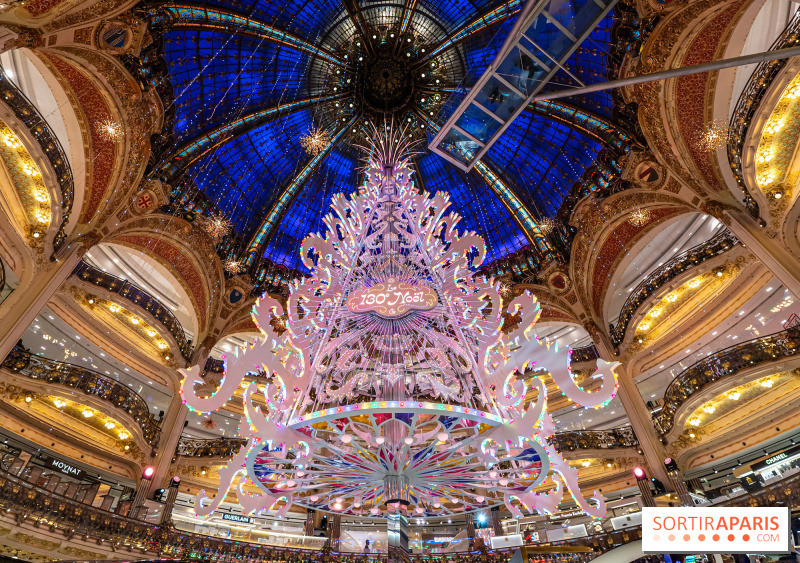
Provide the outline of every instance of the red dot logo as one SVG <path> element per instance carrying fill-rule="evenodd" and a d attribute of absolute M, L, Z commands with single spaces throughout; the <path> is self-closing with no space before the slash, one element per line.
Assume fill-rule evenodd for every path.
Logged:
<path fill-rule="evenodd" d="M 683 537 L 683 540 L 686 542 L 690 541 L 690 536 L 689 534 L 685 534 Z"/>
<path fill-rule="evenodd" d="M 670 541 L 674 541 L 675 539 L 675 535 L 673 534 L 669 534 L 668 539 Z"/>
<path fill-rule="evenodd" d="M 735 537 L 735 535 L 733 534 L 729 534 L 727 537 L 728 541 L 734 541 Z"/>
<path fill-rule="evenodd" d="M 705 541 L 706 538 L 704 534 L 699 534 L 698 536 L 698 540 L 701 541 Z"/>
<path fill-rule="evenodd" d="M 742 537 L 742 540 L 745 541 L 749 541 L 750 537 L 748 534 L 744 534 Z"/>
<path fill-rule="evenodd" d="M 714 542 L 715 541 L 719 541 L 720 537 L 719 534 L 714 534 L 712 538 Z"/>

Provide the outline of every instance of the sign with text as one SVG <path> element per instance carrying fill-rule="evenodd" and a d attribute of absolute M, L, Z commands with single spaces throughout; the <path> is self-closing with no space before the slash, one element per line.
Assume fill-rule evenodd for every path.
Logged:
<path fill-rule="evenodd" d="M 251 523 L 251 518 L 247 516 L 235 514 L 227 513 L 222 513 L 222 519 L 224 520 L 241 523 Z"/>
<path fill-rule="evenodd" d="M 413 285 L 390 278 L 388 280 L 370 287 L 362 287 L 352 292 L 347 298 L 347 306 L 350 311 L 357 314 L 371 312 L 386 318 L 398 318 L 414 310 L 426 311 L 434 308 L 438 302 L 438 298 L 434 290 L 424 285 Z"/>
<path fill-rule="evenodd" d="M 723 507 L 643 507 L 642 532 L 643 550 L 645 554 L 748 553 L 779 554 L 788 553 L 791 548 L 790 512 L 788 507 L 738 507 L 734 509 Z"/>
<path fill-rule="evenodd" d="M 796 455 L 800 454 L 800 444 L 798 444 L 759 462 L 752 464 L 751 469 L 754 471 L 758 471 L 774 465 L 780 465 Z"/>
<path fill-rule="evenodd" d="M 45 466 L 46 468 L 55 470 L 78 479 L 83 479 L 85 472 L 81 469 L 73 465 L 62 460 L 50 457 L 45 458 Z"/>

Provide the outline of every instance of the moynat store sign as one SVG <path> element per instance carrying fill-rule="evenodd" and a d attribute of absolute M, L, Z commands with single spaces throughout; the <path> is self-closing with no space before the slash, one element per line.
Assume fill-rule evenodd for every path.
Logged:
<path fill-rule="evenodd" d="M 738 507 L 734 509 L 723 507 L 644 507 L 642 517 L 643 550 L 645 554 L 748 553 L 779 554 L 789 553 L 791 546 L 790 512 L 788 507 Z"/>
<path fill-rule="evenodd" d="M 45 467 L 55 470 L 67 475 L 80 479 L 84 478 L 85 472 L 79 468 L 62 460 L 50 457 L 45 458 Z"/>

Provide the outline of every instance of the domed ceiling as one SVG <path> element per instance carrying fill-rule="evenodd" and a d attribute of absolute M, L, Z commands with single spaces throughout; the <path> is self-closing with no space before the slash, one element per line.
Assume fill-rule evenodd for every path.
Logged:
<path fill-rule="evenodd" d="M 172 90 L 164 97 L 171 130 L 162 136 L 162 152 L 152 174 L 176 187 L 189 185 L 211 206 L 231 219 L 238 244 L 233 251 L 244 257 L 249 249 L 252 261 L 264 260 L 299 269 L 297 251 L 306 234 L 323 228 L 322 218 L 334 193 L 352 191 L 363 179 L 363 151 L 355 146 L 367 144 L 365 124 L 390 119 L 425 140 L 413 162 L 417 183 L 429 191 L 449 191 L 456 211 L 464 217 L 462 227 L 481 234 L 488 244 L 487 263 L 527 246 L 543 246 L 510 210 L 521 204 L 535 221 L 553 217 L 609 140 L 597 131 L 614 129 L 612 96 L 604 92 L 569 98 L 568 104 L 540 103 L 518 117 L 482 160 L 485 168 L 464 173 L 425 147 L 457 105 L 457 101 L 490 64 L 512 28 L 523 3 L 518 0 L 407 0 L 403 2 L 370 2 L 354 0 L 212 0 L 206 4 L 168 3 L 146 7 L 154 42 L 142 58 L 159 58 Z M 611 33 L 615 17 L 613 10 L 576 52 L 548 86 L 556 89 L 578 85 L 571 75 L 587 83 L 605 79 L 608 71 Z M 331 139 L 316 156 L 303 148 L 300 140 L 314 128 Z M 548 237 L 565 237 L 564 230 L 557 228 Z"/>

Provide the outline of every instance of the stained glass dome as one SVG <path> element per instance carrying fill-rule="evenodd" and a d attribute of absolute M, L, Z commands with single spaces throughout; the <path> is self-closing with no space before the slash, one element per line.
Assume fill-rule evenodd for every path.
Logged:
<path fill-rule="evenodd" d="M 170 186 L 186 186 L 231 220 L 238 245 L 233 251 L 250 266 L 262 260 L 303 271 L 297 252 L 306 233 L 318 231 L 333 194 L 360 184 L 364 163 L 355 145 L 364 143 L 365 125 L 390 119 L 403 125 L 425 141 L 411 164 L 420 188 L 450 192 L 454 209 L 463 217 L 462 228 L 475 231 L 488 242 L 487 264 L 526 247 L 538 252 L 567 247 L 557 239 L 567 237 L 566 224 L 543 237 L 534 222 L 556 217 L 606 147 L 620 151 L 619 139 L 602 133 L 615 127 L 614 100 L 605 92 L 569 98 L 567 103 L 531 104 L 482 159 L 482 166 L 466 173 L 427 149 L 427 144 L 459 100 L 493 60 L 511 30 L 523 3 L 518 0 L 367 2 L 330 0 L 278 2 L 214 0 L 206 4 L 170 3 L 145 8 L 155 37 L 144 58 L 159 59 L 172 87 L 165 99 L 171 119 L 166 134 L 177 148 L 165 151 L 153 172 Z M 609 47 L 617 12 L 612 11 L 555 76 L 549 87 L 560 88 L 601 80 L 616 63 Z M 314 130 L 326 135 L 317 155 L 304 150 L 300 140 Z M 196 198 L 183 196 L 190 207 Z"/>

